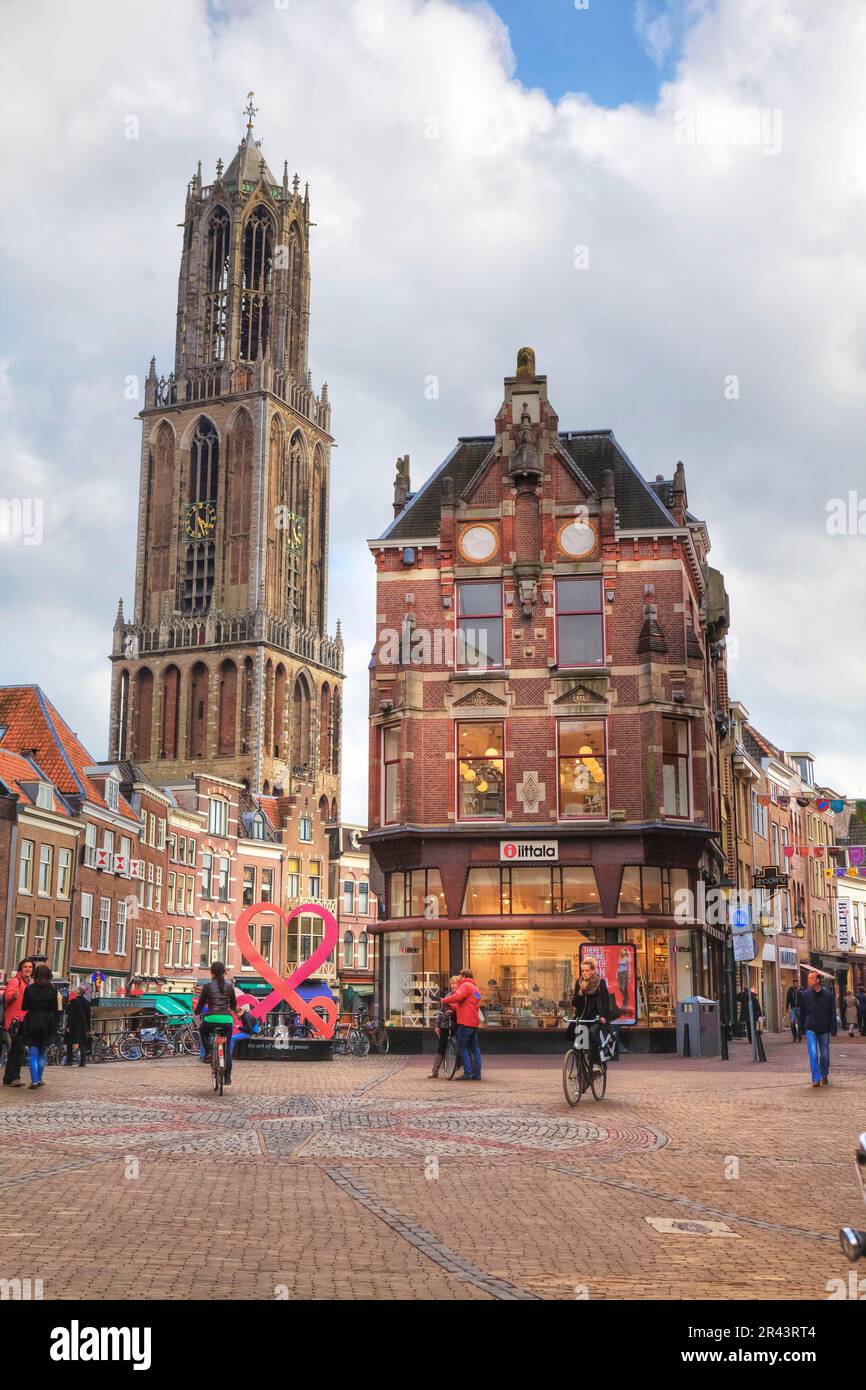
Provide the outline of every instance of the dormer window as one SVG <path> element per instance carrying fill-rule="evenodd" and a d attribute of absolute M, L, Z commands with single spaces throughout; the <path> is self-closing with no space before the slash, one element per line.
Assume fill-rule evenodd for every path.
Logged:
<path fill-rule="evenodd" d="M 105 800 L 110 810 L 117 811 L 119 802 L 119 790 L 117 782 L 111 778 L 107 778 L 105 786 Z"/>
<path fill-rule="evenodd" d="M 53 809 L 53 788 L 51 784 L 45 783 L 39 783 L 36 796 L 36 806 L 41 809 L 48 810 Z"/>
<path fill-rule="evenodd" d="M 264 817 L 260 814 L 253 816 L 251 827 L 252 838 L 259 840 L 264 840 L 265 836 Z"/>

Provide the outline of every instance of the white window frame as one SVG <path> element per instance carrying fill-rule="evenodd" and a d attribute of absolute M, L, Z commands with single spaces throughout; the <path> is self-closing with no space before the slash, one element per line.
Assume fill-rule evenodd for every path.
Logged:
<path fill-rule="evenodd" d="M 92 951 L 92 945 L 93 894 L 83 891 L 80 896 L 79 911 L 79 949 L 85 951 Z"/>

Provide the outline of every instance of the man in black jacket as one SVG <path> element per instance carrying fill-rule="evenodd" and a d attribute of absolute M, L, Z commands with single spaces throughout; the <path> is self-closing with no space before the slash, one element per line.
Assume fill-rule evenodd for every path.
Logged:
<path fill-rule="evenodd" d="M 837 1018 L 834 992 L 822 986 L 820 975 L 814 971 L 808 976 L 808 987 L 799 993 L 799 1022 L 807 1041 L 812 1083 L 813 1087 L 829 1084 L 830 1037 L 837 1033 Z"/>

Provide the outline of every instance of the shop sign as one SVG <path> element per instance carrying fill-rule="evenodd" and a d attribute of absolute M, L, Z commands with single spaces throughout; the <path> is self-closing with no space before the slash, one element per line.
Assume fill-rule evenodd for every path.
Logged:
<path fill-rule="evenodd" d="M 754 960 L 757 955 L 754 937 L 751 932 L 734 932 L 733 937 L 733 950 L 734 960 L 738 962 L 749 962 Z"/>
<path fill-rule="evenodd" d="M 798 968 L 799 962 L 797 951 L 793 949 L 784 947 L 779 947 L 779 961 L 780 967 L 784 969 L 795 970 Z"/>
<path fill-rule="evenodd" d="M 558 862 L 558 841 L 522 840 L 500 841 L 500 859 L 509 863 L 552 862 Z"/>
<path fill-rule="evenodd" d="M 849 899 L 839 898 L 836 904 L 837 930 L 837 944 L 840 952 L 847 952 L 851 950 L 851 933 L 850 912 L 851 904 Z"/>

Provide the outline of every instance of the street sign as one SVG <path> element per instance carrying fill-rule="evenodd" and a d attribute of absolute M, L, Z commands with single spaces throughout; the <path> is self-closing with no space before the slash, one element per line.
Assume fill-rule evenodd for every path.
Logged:
<path fill-rule="evenodd" d="M 733 953 L 735 961 L 743 963 L 750 962 L 755 959 L 757 953 L 753 934 L 749 932 L 734 932 L 733 937 Z"/>
<path fill-rule="evenodd" d="M 734 931 L 748 929 L 750 925 L 750 915 L 748 907 L 740 906 L 734 908 L 731 913 L 731 926 Z"/>

